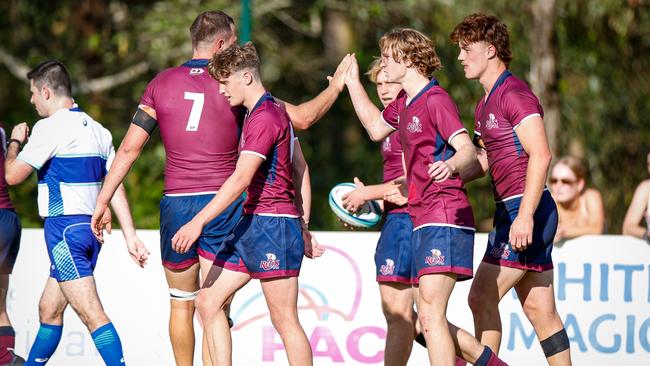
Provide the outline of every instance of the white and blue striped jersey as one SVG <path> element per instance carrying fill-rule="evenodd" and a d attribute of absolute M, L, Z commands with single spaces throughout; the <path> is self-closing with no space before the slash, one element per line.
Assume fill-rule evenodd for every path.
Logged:
<path fill-rule="evenodd" d="M 38 171 L 38 207 L 40 217 L 51 217 L 65 215 L 92 215 L 103 179 L 115 155 L 111 133 L 79 108 L 59 110 L 50 116 L 37 122 L 33 128 L 27 144 L 18 156 L 20 160 L 24 161 Z"/>

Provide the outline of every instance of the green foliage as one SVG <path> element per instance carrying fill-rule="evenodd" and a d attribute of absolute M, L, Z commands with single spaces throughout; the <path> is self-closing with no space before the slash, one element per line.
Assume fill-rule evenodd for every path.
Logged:
<path fill-rule="evenodd" d="M 650 5 L 644 1 L 557 0 L 556 40 L 558 89 L 562 122 L 558 139 L 558 154 L 574 153 L 583 156 L 591 170 L 592 185 L 602 190 L 607 210 L 609 232 L 618 233 L 626 207 L 637 183 L 648 175 L 644 163 L 650 139 L 650 106 L 647 102 L 650 94 Z M 327 86 L 327 79 L 346 50 L 355 52 L 363 71 L 378 53 L 377 41 L 384 32 L 396 26 L 415 27 L 433 38 L 444 67 L 435 75 L 456 101 L 466 127 L 472 132 L 474 105 L 484 93 L 479 84 L 465 79 L 456 59 L 458 48 L 449 41 L 449 33 L 464 16 L 479 11 L 497 14 L 510 26 L 514 58 L 511 68 L 519 77 L 527 78 L 530 65 L 531 2 L 498 0 L 488 1 L 470 0 L 466 1 L 434 0 L 427 1 L 327 0 L 310 1 L 270 0 L 251 2 L 253 13 L 253 40 L 261 54 L 265 84 L 277 97 L 296 103 L 308 100 Z M 77 83 L 117 73 L 143 61 L 149 65 L 148 71 L 127 82 L 102 92 L 88 93 L 75 92 L 76 102 L 113 132 L 115 145 L 119 145 L 146 84 L 160 70 L 180 63 L 191 56 L 187 29 L 197 13 L 209 9 L 222 9 L 239 21 L 239 2 L 212 0 L 119 1 L 115 0 L 77 1 L 11 1 L 0 2 L 0 43 L 3 49 L 30 67 L 46 58 L 58 58 L 66 64 Z M 303 149 L 312 169 L 314 198 L 312 225 L 315 229 L 337 229 L 341 227 L 329 210 L 326 194 L 332 186 L 357 176 L 367 184 L 381 180 L 381 161 L 378 145 L 370 141 L 357 121 L 348 94 L 344 92 L 323 120 L 306 132 L 300 132 Z M 158 228 L 158 203 L 162 190 L 164 151 L 156 132 L 125 182 L 137 224 L 143 228 Z M 27 85 L 0 64 L 0 115 L 8 132 L 14 124 L 26 120 L 32 125 L 39 118 L 30 105 Z M 35 180 L 10 190 L 25 227 L 41 225 L 37 215 Z M 493 208 L 491 188 L 487 178 L 467 185 L 477 222 L 489 221 Z M 329 27 L 335 19 L 343 19 L 333 39 Z M 374 88 L 368 83 L 367 92 L 376 99 Z"/>

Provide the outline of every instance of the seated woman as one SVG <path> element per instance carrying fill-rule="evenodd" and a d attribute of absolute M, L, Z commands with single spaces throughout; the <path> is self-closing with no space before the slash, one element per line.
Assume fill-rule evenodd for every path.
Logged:
<path fill-rule="evenodd" d="M 554 242 L 557 243 L 564 240 L 578 237 L 583 235 L 602 234 L 604 230 L 605 217 L 602 196 L 598 190 L 591 188 L 586 188 L 586 169 L 578 158 L 568 156 L 560 159 L 554 166 L 551 173 L 550 183 L 552 195 L 558 207 L 559 223 Z"/>
<path fill-rule="evenodd" d="M 636 189 L 631 203 L 627 211 L 624 221 L 622 231 L 624 235 L 629 235 L 644 239 L 650 244 L 650 238 L 648 237 L 650 230 L 650 179 L 646 179 L 639 184 Z M 650 174 L 650 153 L 647 154 L 647 165 L 648 171 Z M 641 225 L 644 218 L 646 226 Z"/>

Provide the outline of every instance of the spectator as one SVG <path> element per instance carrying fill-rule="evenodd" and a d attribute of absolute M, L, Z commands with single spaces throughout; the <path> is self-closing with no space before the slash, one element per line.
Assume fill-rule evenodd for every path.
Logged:
<path fill-rule="evenodd" d="M 639 184 L 636 189 L 631 203 L 627 211 L 624 221 L 622 229 L 623 234 L 632 236 L 643 239 L 650 243 L 650 238 L 648 237 L 650 229 L 650 179 L 646 179 Z M 647 156 L 647 167 L 650 174 L 650 151 Z M 646 226 L 641 225 L 642 219 L 645 219 Z"/>
<path fill-rule="evenodd" d="M 601 194 L 598 190 L 591 188 L 586 188 L 586 169 L 580 160 L 574 157 L 568 156 L 560 159 L 552 168 L 550 182 L 552 195 L 556 202 L 558 207 L 559 223 L 554 242 L 557 243 L 563 240 L 574 238 L 584 235 L 597 234 L 602 234 L 604 230 L 604 207 Z"/>

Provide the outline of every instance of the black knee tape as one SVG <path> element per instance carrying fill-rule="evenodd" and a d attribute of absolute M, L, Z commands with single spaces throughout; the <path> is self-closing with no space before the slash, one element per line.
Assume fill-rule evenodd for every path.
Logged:
<path fill-rule="evenodd" d="M 541 341 L 540 343 L 546 357 L 550 357 L 558 353 L 570 348 L 569 340 L 565 328 L 556 333 L 546 339 Z"/>

